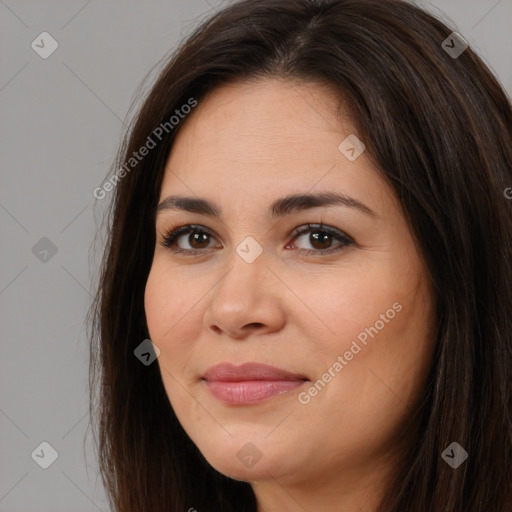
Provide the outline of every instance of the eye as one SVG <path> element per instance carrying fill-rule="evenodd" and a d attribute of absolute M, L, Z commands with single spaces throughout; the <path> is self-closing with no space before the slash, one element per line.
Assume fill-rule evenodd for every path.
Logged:
<path fill-rule="evenodd" d="M 199 252 L 197 250 L 208 249 L 209 239 L 212 235 L 200 226 L 192 225 L 185 225 L 174 229 L 172 229 L 164 235 L 163 239 L 160 243 L 165 247 L 169 248 L 175 252 L 180 253 L 186 253 Z M 187 233 L 188 237 L 182 239 Z M 189 247 L 185 247 L 188 243 Z"/>
<path fill-rule="evenodd" d="M 324 254 L 339 251 L 348 246 L 354 244 L 354 240 L 340 230 L 321 224 L 317 225 L 307 224 L 307 226 L 298 228 L 293 234 L 294 241 L 304 237 L 305 242 L 314 248 L 313 250 L 303 247 L 298 247 L 305 251 L 309 254 L 317 253 Z M 333 246 L 333 241 L 338 241 L 338 244 Z M 303 236 L 309 234 L 308 238 Z"/>
<path fill-rule="evenodd" d="M 308 254 L 324 254 L 339 251 L 348 246 L 354 244 L 354 240 L 340 230 L 321 224 L 316 225 L 308 224 L 296 229 L 292 234 L 292 243 L 309 233 L 309 238 L 305 239 L 307 244 L 308 242 L 314 249 L 299 247 L 300 250 L 304 251 Z M 185 225 L 170 230 L 163 235 L 163 240 L 159 243 L 177 253 L 182 253 L 190 255 L 198 255 L 207 249 L 211 249 L 210 243 L 213 235 L 200 225 Z M 339 242 L 332 246 L 335 241 Z M 289 244 L 285 247 L 289 248 Z"/>

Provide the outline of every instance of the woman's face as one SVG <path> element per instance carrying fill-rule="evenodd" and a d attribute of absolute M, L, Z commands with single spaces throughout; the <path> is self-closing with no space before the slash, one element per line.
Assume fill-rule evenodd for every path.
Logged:
<path fill-rule="evenodd" d="M 335 93 L 323 86 L 268 80 L 220 87 L 203 100 L 188 117 L 176 139 L 166 167 L 156 221 L 157 243 L 144 297 L 150 338 L 160 350 L 159 365 L 167 394 L 180 423 L 210 464 L 222 473 L 260 486 L 276 478 L 280 486 L 303 490 L 386 467 L 396 451 L 393 439 L 419 399 L 431 361 L 433 304 L 426 273 L 394 193 L 351 137 L 339 147 L 354 130 L 343 110 L 341 118 L 334 113 L 339 104 Z M 181 233 L 168 247 L 161 244 L 173 228 L 193 224 L 195 231 Z M 325 194 L 337 195 L 345 199 L 322 204 Z M 282 199 L 298 195 L 313 196 L 304 200 Z"/>

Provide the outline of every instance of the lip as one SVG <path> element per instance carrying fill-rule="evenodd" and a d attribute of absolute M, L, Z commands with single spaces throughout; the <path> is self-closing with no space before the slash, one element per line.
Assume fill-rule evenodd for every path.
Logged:
<path fill-rule="evenodd" d="M 239 365 L 235 365 L 228 363 L 222 363 L 209 368 L 205 373 L 202 378 L 212 395 L 222 402 L 233 405 L 249 405 L 259 403 L 293 390 L 304 384 L 308 380 L 304 375 L 296 374 L 271 366 L 254 362 L 250 362 Z"/>

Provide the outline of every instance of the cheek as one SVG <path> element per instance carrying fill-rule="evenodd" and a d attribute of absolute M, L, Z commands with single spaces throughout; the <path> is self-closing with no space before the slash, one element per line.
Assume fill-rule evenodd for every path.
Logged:
<path fill-rule="evenodd" d="M 151 340 L 159 346 L 166 329 L 167 329 L 169 310 L 167 302 L 172 290 L 169 290 L 166 281 L 158 278 L 158 273 L 152 268 L 146 284 L 144 300 L 146 319 Z"/>
<path fill-rule="evenodd" d="M 378 289 L 365 286 L 358 289 L 347 290 L 343 293 L 331 291 L 329 301 L 325 301 L 323 312 L 325 320 L 335 332 L 323 346 L 321 356 L 315 360 L 316 379 L 300 398 L 302 403 L 309 402 L 306 408 L 311 418 L 322 418 L 322 432 L 342 431 L 344 436 L 334 441 L 340 454 L 357 454 L 362 456 L 385 444 L 392 436 L 409 415 L 424 388 L 433 346 L 429 324 L 431 312 L 429 303 L 421 296 L 396 287 Z M 311 430 L 318 429 L 317 420 L 312 419 Z"/>
<path fill-rule="evenodd" d="M 333 390 L 350 385 L 352 397 L 370 396 L 374 390 L 380 396 L 380 388 L 396 390 L 406 402 L 412 402 L 428 371 L 433 344 L 432 321 L 433 310 L 428 288 L 425 283 L 420 284 L 420 275 L 411 268 L 398 277 L 394 269 L 380 267 L 363 272 L 340 273 L 335 281 L 329 279 L 317 280 L 315 287 L 310 283 L 298 290 L 318 315 L 320 322 L 308 324 L 324 326 L 322 328 L 311 327 L 307 336 L 312 341 L 322 339 L 322 343 L 315 342 L 312 346 L 311 357 L 316 369 L 316 377 L 329 379 L 328 371 L 337 376 L 343 374 L 343 378 L 331 379 L 335 384 L 329 387 Z M 323 393 L 326 399 L 331 393 Z M 405 263 L 400 269 L 407 269 Z"/>
<path fill-rule="evenodd" d="M 144 301 L 146 318 L 151 339 L 156 343 L 172 338 L 172 334 L 181 329 L 187 324 L 187 316 L 193 315 L 192 306 L 195 303 L 189 289 L 178 282 L 176 274 L 171 277 L 169 272 L 162 271 L 159 264 L 157 263 L 152 266 L 146 283 Z"/>
<path fill-rule="evenodd" d="M 186 367 L 193 354 L 195 344 L 192 342 L 198 338 L 203 324 L 200 316 L 200 308 L 194 307 L 204 293 L 196 287 L 186 286 L 178 280 L 179 273 L 171 273 L 160 265 L 158 260 L 151 270 L 146 285 L 144 298 L 146 319 L 150 338 L 160 350 L 158 362 L 162 370 L 162 376 L 167 388 L 173 386 L 174 380 L 171 376 L 182 379 Z"/>
<path fill-rule="evenodd" d="M 151 339 L 154 340 L 154 333 L 158 332 L 157 326 L 162 322 L 159 318 L 159 314 L 161 311 L 160 302 L 161 304 L 161 291 L 157 285 L 156 281 L 153 277 L 153 270 L 151 270 L 146 283 L 144 298 L 144 303 L 146 319 Z"/>
<path fill-rule="evenodd" d="M 397 302 L 403 303 L 405 296 L 404 291 L 394 282 L 383 282 L 382 276 L 383 270 L 373 272 L 370 270 L 364 273 L 350 269 L 345 272 L 332 272 L 330 276 L 324 276 L 313 281 L 309 279 L 297 281 L 296 293 L 310 309 L 307 317 L 311 318 L 310 326 L 317 325 L 319 330 L 315 333 L 310 332 L 312 340 L 324 339 L 326 344 L 315 344 L 320 350 L 333 351 L 342 352 L 349 349 L 351 342 L 361 333 L 378 322 L 379 330 L 387 330 L 400 314 L 396 310 L 400 306 L 392 307 Z M 384 325 L 381 319 L 382 314 L 387 321 Z M 360 338 L 364 340 L 364 333 Z M 300 303 L 297 308 L 301 307 Z"/>
<path fill-rule="evenodd" d="M 182 402 L 186 399 L 181 395 L 179 382 L 183 381 L 183 370 L 189 357 L 187 349 L 189 344 L 176 341 L 183 339 L 183 331 L 187 323 L 187 317 L 185 313 L 190 311 L 186 296 L 181 286 L 182 293 L 177 293 L 180 287 L 175 278 L 170 279 L 165 272 L 161 272 L 157 264 L 152 267 L 146 284 L 144 298 L 146 319 L 151 341 L 160 348 L 160 354 L 157 360 L 161 372 L 163 384 L 172 407 L 179 410 L 183 408 Z"/>

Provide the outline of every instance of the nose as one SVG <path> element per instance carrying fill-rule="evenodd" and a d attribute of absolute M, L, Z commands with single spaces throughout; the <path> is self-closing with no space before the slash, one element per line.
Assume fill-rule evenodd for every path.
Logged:
<path fill-rule="evenodd" d="M 253 262 L 248 263 L 233 250 L 233 256 L 228 262 L 229 269 L 224 272 L 218 283 L 210 294 L 204 314 L 203 321 L 205 327 L 217 335 L 224 335 L 234 339 L 241 340 L 251 335 L 262 335 L 278 331 L 284 327 L 285 319 L 284 296 L 285 292 L 284 287 L 267 265 L 268 262 L 264 252 Z"/>

